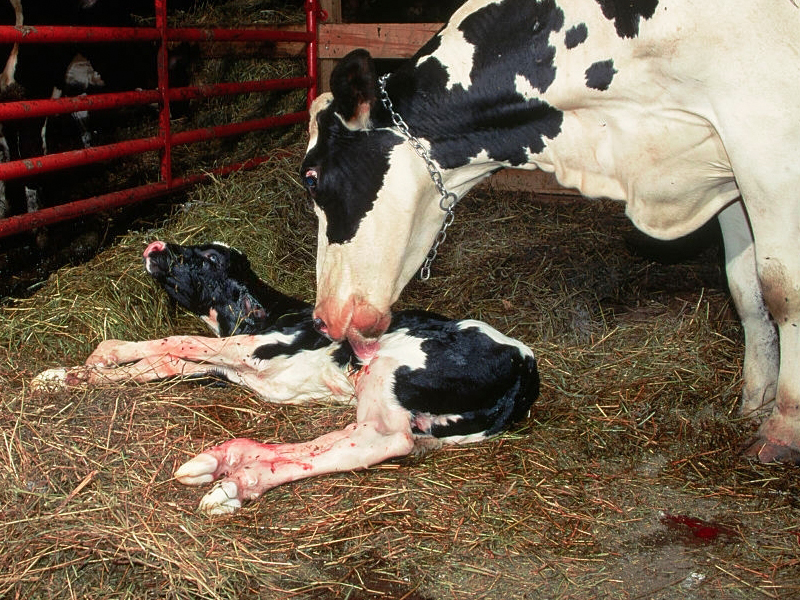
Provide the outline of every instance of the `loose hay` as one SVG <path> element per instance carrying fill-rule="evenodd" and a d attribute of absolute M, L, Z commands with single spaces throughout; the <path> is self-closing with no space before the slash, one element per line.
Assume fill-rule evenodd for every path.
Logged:
<path fill-rule="evenodd" d="M 479 190 L 464 201 L 429 283 L 412 282 L 401 302 L 459 316 L 479 317 L 531 344 L 539 356 L 544 392 L 529 421 L 496 441 L 386 463 L 365 472 L 330 476 L 281 486 L 231 518 L 209 519 L 194 512 L 201 492 L 177 485 L 170 477 L 176 466 L 208 445 L 236 436 L 289 441 L 305 439 L 347 423 L 353 410 L 332 406 L 281 407 L 265 405 L 242 389 L 177 382 L 43 393 L 31 393 L 27 383 L 39 369 L 80 362 L 103 337 L 142 339 L 175 333 L 204 331 L 194 319 L 174 312 L 143 273 L 140 254 L 148 241 L 159 238 L 185 243 L 216 239 L 237 245 L 251 257 L 257 270 L 291 293 L 312 300 L 315 221 L 294 176 L 303 148 L 295 145 L 288 157 L 197 190 L 161 229 L 131 234 L 87 264 L 58 271 L 34 297 L 9 304 L 0 315 L 2 414 L 0 595 L 11 598 L 633 598 L 790 598 L 799 595 L 797 469 L 741 463 L 735 452 L 752 425 L 736 419 L 742 350 L 738 325 L 727 300 L 713 247 L 693 262 L 667 266 L 632 255 L 624 242 L 629 226 L 615 203 L 541 199 Z M 717 521 L 736 532 L 736 539 L 704 543 L 663 527 L 659 510 Z"/>
<path fill-rule="evenodd" d="M 142 270 L 141 254 L 147 242 L 160 238 L 181 243 L 221 240 L 246 251 L 258 271 L 288 292 L 312 301 L 316 221 L 295 178 L 304 148 L 293 143 L 285 157 L 194 191 L 161 228 L 129 234 L 87 264 L 61 269 L 33 297 L 9 303 L 0 310 L 0 596 L 10 598 L 403 598 L 407 599 L 480 598 L 610 598 L 800 598 L 799 469 L 741 462 L 736 451 L 754 426 L 735 417 L 741 377 L 742 334 L 726 294 L 714 244 L 697 258 L 668 266 L 631 251 L 636 239 L 618 204 L 476 190 L 461 203 L 429 283 L 411 282 L 400 305 L 428 308 L 457 317 L 478 317 L 530 344 L 538 354 L 543 391 L 530 419 L 498 440 L 389 462 L 364 472 L 322 477 L 276 488 L 230 518 L 210 519 L 194 512 L 202 492 L 175 484 L 171 476 L 176 466 L 209 445 L 236 436 L 296 442 L 345 425 L 353 410 L 321 404 L 301 407 L 269 406 L 237 387 L 181 382 L 34 393 L 28 383 L 42 369 L 80 363 L 100 340 L 113 337 L 138 340 L 179 333 L 206 333 L 195 319 L 175 311 Z M 736 534 L 709 543 L 662 525 L 660 511 L 718 522 Z M 211 16 L 209 23 L 223 27 L 225 14 Z"/>
<path fill-rule="evenodd" d="M 630 231 L 617 204 L 564 199 L 558 202 L 479 190 L 464 201 L 429 283 L 412 282 L 401 302 L 454 315 L 479 317 L 531 344 L 539 356 L 544 390 L 529 422 L 498 440 L 387 463 L 366 472 L 324 477 L 279 487 L 231 518 L 209 519 L 194 512 L 201 492 L 177 485 L 170 477 L 176 466 L 208 445 L 236 436 L 289 441 L 305 439 L 347 423 L 353 410 L 332 406 L 280 407 L 265 405 L 241 389 L 178 382 L 41 393 L 29 390 L 30 377 L 46 367 L 78 363 L 104 337 L 142 339 L 182 332 L 204 332 L 195 319 L 175 312 L 143 272 L 140 255 L 147 242 L 159 238 L 185 243 L 216 239 L 237 245 L 250 256 L 257 270 L 291 293 L 312 300 L 315 221 L 294 176 L 303 150 L 298 144 L 286 158 L 198 189 L 162 228 L 131 234 L 87 264 L 58 271 L 34 297 L 8 304 L 0 313 L 2 452 L 0 595 L 11 598 L 602 598 L 790 598 L 799 595 L 797 469 L 742 463 L 735 454 L 752 425 L 736 419 L 742 351 L 738 326 L 726 296 L 713 247 L 693 262 L 666 266 L 631 255 L 619 230 Z M 722 523 L 736 532 L 737 539 L 703 543 L 664 528 L 658 511 L 690 515 Z"/>

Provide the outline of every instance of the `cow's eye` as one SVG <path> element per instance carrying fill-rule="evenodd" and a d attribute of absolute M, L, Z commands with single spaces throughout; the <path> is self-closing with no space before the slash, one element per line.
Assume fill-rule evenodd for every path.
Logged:
<path fill-rule="evenodd" d="M 313 196 L 315 195 L 317 189 L 318 181 L 318 176 L 317 171 L 313 169 L 310 169 L 305 172 L 303 179 L 303 184 L 307 191 Z"/>

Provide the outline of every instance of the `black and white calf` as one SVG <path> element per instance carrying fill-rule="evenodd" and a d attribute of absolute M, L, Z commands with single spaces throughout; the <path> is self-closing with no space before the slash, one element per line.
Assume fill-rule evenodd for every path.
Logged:
<path fill-rule="evenodd" d="M 355 422 L 340 431 L 330 432 L 307 443 L 267 444 L 247 439 L 235 439 L 209 449 L 178 468 L 174 476 L 185 485 L 200 485 L 220 480 L 201 502 L 200 509 L 212 514 L 234 512 L 244 500 L 257 498 L 269 489 L 283 483 L 320 474 L 367 468 L 384 460 L 447 443 L 470 443 L 498 434 L 526 416 L 538 394 L 539 380 L 533 352 L 520 342 L 505 336 L 481 321 L 450 320 L 426 311 L 398 311 L 370 360 L 358 360 L 347 342 L 333 342 L 316 331 L 311 306 L 282 294 L 255 276 L 245 255 L 220 243 L 182 246 L 153 241 L 144 252 L 146 269 L 177 303 L 203 319 L 214 332 L 228 337 L 179 336 L 144 342 L 104 341 L 79 368 L 48 370 L 37 378 L 42 382 L 62 381 L 69 385 L 107 381 L 151 381 L 177 376 L 216 375 L 250 388 L 272 403 L 298 403 L 329 397 L 340 403 L 357 403 Z"/>

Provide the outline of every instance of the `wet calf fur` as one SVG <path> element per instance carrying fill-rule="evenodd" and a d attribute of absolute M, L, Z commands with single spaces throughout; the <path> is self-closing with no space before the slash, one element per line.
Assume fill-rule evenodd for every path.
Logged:
<path fill-rule="evenodd" d="M 175 477 L 187 486 L 218 482 L 201 502 L 200 509 L 213 514 L 234 512 L 244 500 L 253 499 L 279 484 L 314 475 L 365 468 L 383 460 L 448 443 L 471 443 L 499 433 L 526 416 L 538 393 L 539 382 L 534 355 L 528 347 L 477 320 L 451 320 L 427 311 L 401 311 L 395 314 L 374 355 L 368 361 L 358 359 L 347 342 L 333 342 L 315 330 L 311 305 L 282 294 L 254 274 L 244 253 L 219 243 L 188 246 L 153 241 L 144 252 L 145 268 L 177 303 L 199 317 L 221 338 L 179 336 L 143 342 L 108 341 L 101 343 L 82 367 L 49 371 L 40 376 L 40 381 L 56 378 L 69 384 L 130 380 L 149 381 L 177 376 L 217 375 L 250 388 L 272 403 L 298 403 L 328 397 L 343 403 L 356 403 L 356 421 L 342 430 L 329 433 L 307 443 L 269 444 L 237 438 L 205 451 L 176 470 Z"/>

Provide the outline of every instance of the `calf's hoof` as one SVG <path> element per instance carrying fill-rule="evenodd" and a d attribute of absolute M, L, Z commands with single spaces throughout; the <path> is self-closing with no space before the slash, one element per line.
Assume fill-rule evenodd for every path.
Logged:
<path fill-rule="evenodd" d="M 30 384 L 33 391 L 45 391 L 49 392 L 61 390 L 67 387 L 67 369 L 63 368 L 55 368 L 46 370 L 34 377 Z"/>
<path fill-rule="evenodd" d="M 219 482 L 201 499 L 198 510 L 209 515 L 218 515 L 231 514 L 241 508 L 242 503 L 238 496 L 238 489 L 237 485 L 234 481 L 224 480 Z"/>
<path fill-rule="evenodd" d="M 217 515 L 232 514 L 240 508 L 242 504 L 239 498 L 238 486 L 234 481 L 224 480 L 219 482 L 201 499 L 198 510 L 209 515 Z M 212 482 L 218 476 L 219 462 L 214 456 L 207 453 L 201 453 L 179 467 L 174 474 L 175 478 L 184 485 L 197 486 Z"/>
<path fill-rule="evenodd" d="M 219 465 L 217 459 L 206 453 L 201 453 L 182 465 L 175 471 L 174 475 L 177 480 L 184 485 L 195 486 L 202 485 L 214 481 L 217 469 Z"/>

